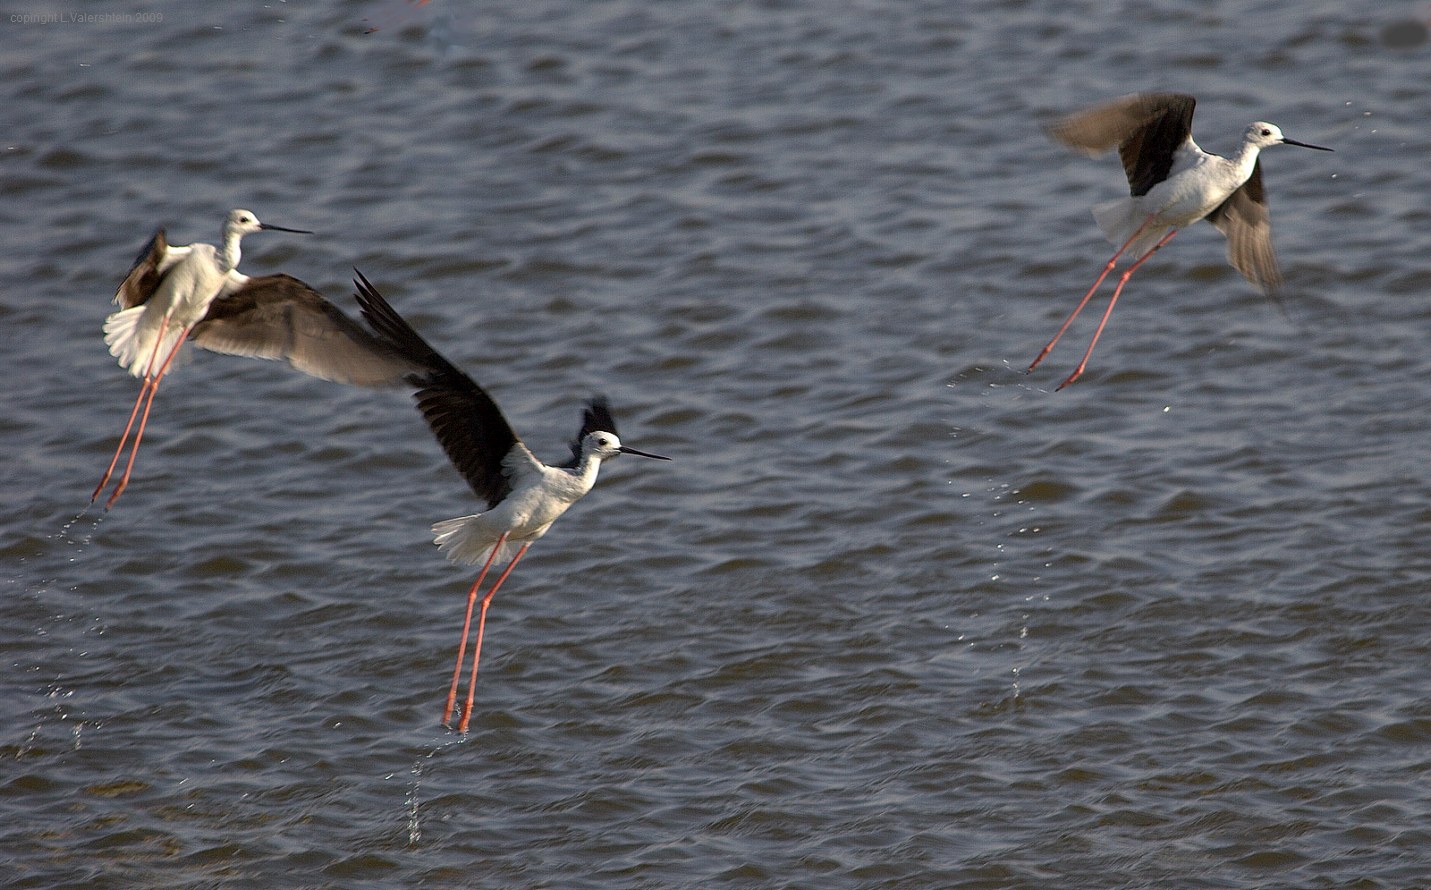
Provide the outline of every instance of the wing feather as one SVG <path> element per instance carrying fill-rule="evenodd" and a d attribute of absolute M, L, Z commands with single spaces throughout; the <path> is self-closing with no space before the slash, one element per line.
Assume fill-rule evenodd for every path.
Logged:
<path fill-rule="evenodd" d="M 1141 196 L 1168 176 L 1176 150 L 1190 139 L 1195 100 L 1194 96 L 1172 93 L 1144 93 L 1124 96 L 1065 117 L 1048 128 L 1049 135 L 1056 140 L 1087 154 L 1096 155 L 1117 146 L 1133 197 Z"/>
<path fill-rule="evenodd" d="M 1270 296 L 1274 297 L 1282 281 L 1272 242 L 1270 219 L 1259 161 L 1254 166 L 1252 174 L 1246 182 L 1205 218 L 1227 238 L 1227 255 L 1229 263 L 1254 284 Z"/>
<path fill-rule="evenodd" d="M 433 349 L 390 305 L 359 271 L 355 280 L 356 294 L 364 318 L 376 333 L 406 359 L 422 369 L 409 379 L 419 388 L 415 394 L 418 408 L 442 448 L 475 493 L 492 509 L 512 491 L 512 474 L 540 468 L 538 463 L 515 433 L 495 402 L 477 383 Z"/>
<path fill-rule="evenodd" d="M 278 274 L 240 279 L 240 286 L 214 301 L 204 319 L 194 326 L 189 339 L 198 347 L 225 354 L 286 361 L 297 370 L 326 380 L 368 387 L 389 387 L 403 384 L 420 367 L 399 354 L 391 345 L 374 335 L 307 284 L 291 276 Z"/>

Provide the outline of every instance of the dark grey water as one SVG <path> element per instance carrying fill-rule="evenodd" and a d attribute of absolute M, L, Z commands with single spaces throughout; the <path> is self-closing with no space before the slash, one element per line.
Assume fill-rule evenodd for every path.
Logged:
<path fill-rule="evenodd" d="M 364 37 L 360 20 L 402 9 L 358 2 L 255 6 L 131 3 L 134 22 L 26 21 L 92 6 L 19 5 L 0 15 L 0 328 L 5 358 L 3 680 L 0 708 L 0 867 L 5 887 L 1412 887 L 1431 881 L 1431 588 L 1429 47 L 1383 35 L 1426 12 L 1421 4 L 1094 2 L 433 2 L 403 25 Z M 492 607 L 474 730 L 464 739 L 436 725 L 470 575 L 439 558 L 426 526 L 476 507 L 403 395 L 341 389 L 268 364 L 201 354 L 161 391 L 133 486 L 111 515 L 76 517 L 109 456 L 137 387 L 106 355 L 99 330 L 117 281 L 155 224 L 179 243 L 212 239 L 232 206 L 320 235 L 250 237 L 246 269 L 295 273 L 345 305 L 356 264 L 442 349 L 488 386 L 540 455 L 559 458 L 587 394 L 609 393 L 630 444 L 676 457 L 673 465 L 621 460 L 532 553 Z M 1273 150 L 1263 160 L 1287 284 L 1285 316 L 1226 267 L 1213 229 L 1189 229 L 1132 281 L 1083 381 L 1055 395 L 1092 329 L 1081 324 L 1033 377 L 1021 373 L 1107 257 L 1086 208 L 1121 191 L 1117 163 L 1071 156 L 1045 140 L 1037 125 L 1097 99 L 1153 87 L 1196 92 L 1202 146 L 1225 152 L 1256 118 L 1338 153 Z"/>

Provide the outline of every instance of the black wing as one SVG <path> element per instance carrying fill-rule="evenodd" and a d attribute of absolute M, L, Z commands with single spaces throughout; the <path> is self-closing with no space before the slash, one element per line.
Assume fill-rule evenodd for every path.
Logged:
<path fill-rule="evenodd" d="M 355 280 L 356 294 L 363 316 L 376 333 L 406 359 L 422 369 L 407 379 L 419 388 L 415 394 L 418 408 L 445 452 L 475 493 L 492 508 L 510 493 L 512 485 L 503 462 L 514 449 L 526 450 L 495 403 L 479 385 L 434 350 L 387 302 L 359 271 Z"/>
<path fill-rule="evenodd" d="M 127 309 L 144 304 L 156 291 L 163 276 L 160 270 L 161 263 L 168 250 L 165 229 L 159 228 L 151 239 L 139 253 L 126 277 L 117 290 L 113 302 L 123 309 Z"/>
<path fill-rule="evenodd" d="M 1206 217 L 1228 240 L 1227 254 L 1230 264 L 1255 285 L 1273 298 L 1282 281 L 1272 244 L 1270 218 L 1258 159 L 1247 181 Z"/>
<path fill-rule="evenodd" d="M 1195 98 L 1187 94 L 1164 93 L 1148 93 L 1125 96 L 1071 115 L 1057 122 L 1047 129 L 1051 137 L 1085 153 L 1097 154 L 1117 146 L 1132 196 L 1141 196 L 1168 176 L 1176 150 L 1190 138 Z"/>
<path fill-rule="evenodd" d="M 197 346 L 218 353 L 287 361 L 296 369 L 322 379 L 362 386 L 379 387 L 400 385 L 421 368 L 339 309 L 306 283 L 285 274 L 253 277 L 236 290 L 214 301 L 205 317 L 194 327 L 189 339 Z"/>

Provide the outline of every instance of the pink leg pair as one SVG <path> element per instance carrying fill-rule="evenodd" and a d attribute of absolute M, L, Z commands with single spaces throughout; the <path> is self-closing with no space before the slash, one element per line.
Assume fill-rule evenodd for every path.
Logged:
<path fill-rule="evenodd" d="M 154 366 L 169 323 L 167 317 L 162 323 L 153 350 L 146 366 L 144 381 L 114 456 L 103 477 L 91 497 L 91 505 L 109 481 L 125 446 L 142 402 L 143 411 L 123 476 L 105 505 L 105 511 L 110 508 L 127 486 L 137 455 L 138 448 L 144 432 L 153 400 L 159 385 L 188 336 L 189 328 L 185 329 L 154 374 Z"/>
<path fill-rule="evenodd" d="M 1056 388 L 1060 390 L 1074 382 L 1084 372 L 1087 363 L 1122 291 L 1128 280 L 1137 269 L 1168 242 L 1179 230 L 1174 228 L 1138 259 L 1122 274 L 1091 341 L 1076 369 Z M 1108 261 L 1101 273 L 1053 337 L 1033 361 L 1027 370 L 1031 372 L 1050 352 L 1108 275 L 1114 268 L 1118 259 L 1134 241 L 1138 239 L 1152 222 L 1154 217 L 1150 215 Z"/>
<path fill-rule="evenodd" d="M 506 532 L 499 537 L 469 592 L 466 615 L 454 671 L 444 711 L 443 724 L 450 726 L 466 649 L 472 615 L 477 594 L 489 570 L 507 538 Z M 482 599 L 468 693 L 458 729 L 462 733 L 467 732 L 471 719 L 475 695 L 475 686 L 487 611 L 492 598 L 530 546 L 528 542 L 522 545 L 492 587 Z"/>

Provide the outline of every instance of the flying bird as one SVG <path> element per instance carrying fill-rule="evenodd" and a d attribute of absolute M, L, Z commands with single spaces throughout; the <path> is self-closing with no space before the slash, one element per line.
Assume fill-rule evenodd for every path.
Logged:
<path fill-rule="evenodd" d="M 414 368 L 306 283 L 284 273 L 250 278 L 237 270 L 242 236 L 264 230 L 311 234 L 305 231 L 260 222 L 252 212 L 236 208 L 225 219 L 221 249 L 209 244 L 169 245 L 162 227 L 141 251 L 113 299 L 122 308 L 108 317 L 104 326 L 106 344 L 121 366 L 144 381 L 111 463 L 91 497 L 92 504 L 110 480 L 138 416 L 139 420 L 126 469 L 104 507 L 108 510 L 127 487 L 157 388 L 176 362 L 186 342 L 214 352 L 269 359 L 286 359 L 296 369 L 324 379 L 364 386 L 396 386 Z"/>
<path fill-rule="evenodd" d="M 1077 368 L 1057 388 L 1067 387 L 1081 375 L 1126 282 L 1137 269 L 1184 227 L 1205 218 L 1226 236 L 1228 262 L 1247 279 L 1272 296 L 1281 282 L 1272 244 L 1270 222 L 1259 159 L 1261 150 L 1276 145 L 1291 145 L 1323 151 L 1331 149 L 1286 138 L 1275 124 L 1256 121 L 1245 130 L 1239 150 L 1230 159 L 1203 151 L 1193 140 L 1190 129 L 1196 99 L 1186 94 L 1152 93 L 1125 96 L 1068 116 L 1048 129 L 1053 139 L 1093 156 L 1117 146 L 1129 184 L 1131 196 L 1095 206 L 1094 219 L 1111 242 L 1120 245 L 1087 293 L 1027 369 L 1031 372 L 1049 353 L 1125 252 L 1136 258 L 1122 274 L 1093 337 Z"/>
<path fill-rule="evenodd" d="M 670 459 L 622 445 L 606 398 L 597 397 L 586 406 L 568 463 L 549 467 L 538 460 L 513 430 L 495 402 L 475 381 L 436 352 L 386 301 L 359 271 L 355 280 L 356 296 L 364 318 L 375 332 L 402 357 L 422 369 L 407 379 L 416 389 L 417 406 L 448 457 L 486 507 L 486 511 L 433 524 L 434 542 L 454 563 L 483 565 L 469 592 L 462 634 L 442 722 L 451 725 L 477 595 L 494 563 L 506 560 L 506 566 L 481 601 L 468 693 L 457 731 L 466 732 L 471 719 L 486 614 L 491 600 L 533 542 L 544 536 L 554 521 L 593 488 L 602 462 L 627 454 L 658 460 Z"/>

